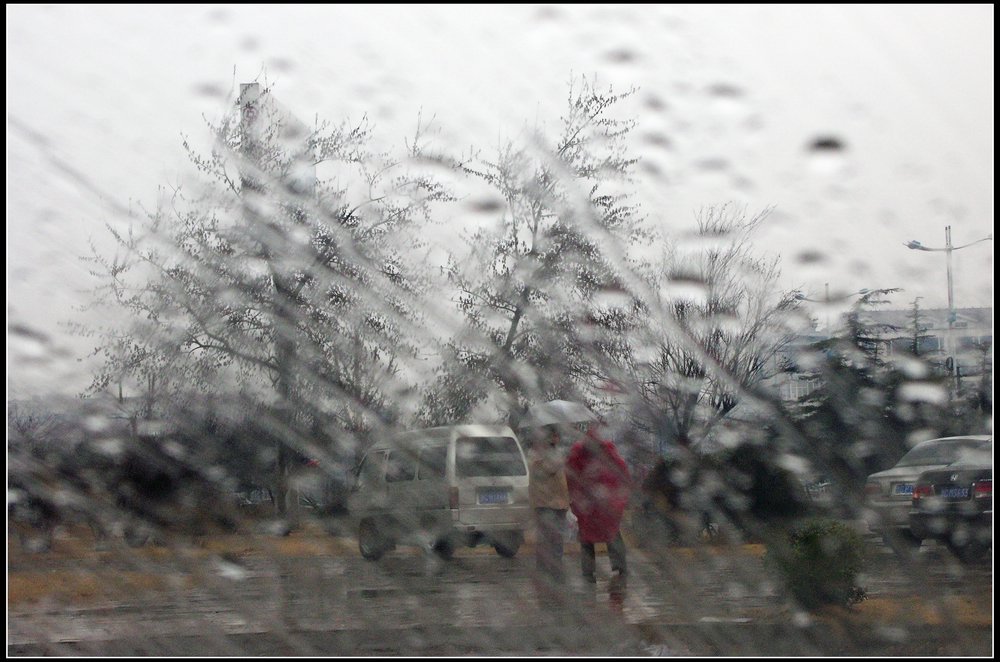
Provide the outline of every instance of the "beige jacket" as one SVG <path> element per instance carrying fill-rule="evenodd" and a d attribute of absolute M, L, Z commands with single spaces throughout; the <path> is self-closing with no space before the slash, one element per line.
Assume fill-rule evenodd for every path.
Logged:
<path fill-rule="evenodd" d="M 565 471 L 565 461 L 558 448 L 554 448 L 546 441 L 534 444 L 529 453 L 530 464 L 529 483 L 529 499 L 532 508 L 569 509 L 569 497 Z"/>

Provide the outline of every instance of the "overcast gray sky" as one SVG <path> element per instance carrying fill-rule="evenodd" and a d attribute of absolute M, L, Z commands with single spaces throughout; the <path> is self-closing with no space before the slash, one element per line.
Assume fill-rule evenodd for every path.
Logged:
<path fill-rule="evenodd" d="M 641 88 L 630 109 L 638 121 L 636 149 L 644 161 L 640 194 L 645 211 L 682 232 L 699 207 L 734 200 L 754 210 L 774 204 L 775 211 L 759 239 L 762 247 L 781 253 L 785 281 L 820 299 L 826 282 L 834 293 L 881 287 L 905 287 L 898 308 L 920 295 L 928 308 L 947 304 L 944 255 L 906 250 L 905 240 L 943 247 L 946 224 L 958 246 L 993 232 L 993 6 L 532 6 L 199 6 L 7 6 L 7 267 L 8 323 L 32 331 L 8 336 L 8 388 L 15 392 L 53 386 L 76 391 L 87 385 L 87 374 L 76 361 L 81 347 L 57 323 L 71 318 L 89 283 L 81 256 L 90 237 L 102 237 L 104 222 L 119 222 L 135 200 L 153 206 L 158 185 L 181 182 L 191 171 L 181 148 L 181 133 L 207 145 L 203 115 L 217 117 L 233 84 L 254 80 L 264 68 L 281 102 L 304 119 L 372 116 L 382 134 L 398 142 L 412 129 L 418 111 L 435 118 L 443 145 L 490 147 L 528 122 L 557 120 L 571 74 L 596 75 L 599 82 Z M 957 306 L 992 306 L 993 243 L 984 242 L 955 253 L 955 297 Z M 808 150 L 814 139 L 835 137 L 845 148 L 833 154 Z"/>

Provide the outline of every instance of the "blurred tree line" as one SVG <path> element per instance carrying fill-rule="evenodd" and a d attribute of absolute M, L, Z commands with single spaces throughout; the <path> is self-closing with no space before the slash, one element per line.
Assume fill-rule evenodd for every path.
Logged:
<path fill-rule="evenodd" d="M 433 124 L 418 116 L 414 135 L 396 148 L 384 148 L 369 121 L 303 124 L 282 108 L 269 89 L 245 84 L 231 111 L 208 125 L 215 143 L 206 155 L 186 146 L 199 184 L 162 191 L 155 208 L 107 228 L 117 246 L 113 253 L 94 249 L 87 259 L 103 284 L 92 302 L 106 314 L 107 326 L 88 329 L 103 365 L 85 396 L 109 399 L 128 409 L 134 438 L 141 420 L 185 430 L 184 443 L 228 479 L 227 489 L 262 483 L 274 492 L 278 515 L 286 514 L 295 477 L 310 461 L 330 478 L 344 480 L 374 438 L 390 429 L 475 421 L 505 421 L 516 427 L 529 404 L 557 398 L 582 401 L 608 417 L 632 462 L 652 471 L 645 487 L 665 494 L 677 473 L 664 462 L 667 454 L 696 458 L 711 442 L 722 448 L 712 460 L 740 470 L 698 491 L 691 510 L 725 509 L 762 516 L 795 487 L 774 491 L 773 475 L 797 457 L 850 486 L 904 451 L 912 430 L 955 431 L 956 423 L 940 405 L 901 398 L 913 370 L 886 366 L 855 318 L 848 335 L 812 349 L 809 361 L 825 386 L 791 410 L 765 388 L 790 340 L 810 323 L 793 291 L 781 289 L 778 257 L 757 249 L 752 238 L 771 210 L 751 214 L 732 204 L 704 208 L 690 223 L 642 209 L 635 199 L 639 153 L 634 121 L 625 112 L 636 90 L 615 91 L 584 78 L 569 83 L 564 114 L 552 125 L 529 126 L 487 155 L 475 147 L 459 157 L 432 143 Z M 720 494 L 736 480 L 743 496 L 758 490 L 758 501 L 726 503 Z M 757 415 L 738 417 L 740 403 L 757 403 Z"/>

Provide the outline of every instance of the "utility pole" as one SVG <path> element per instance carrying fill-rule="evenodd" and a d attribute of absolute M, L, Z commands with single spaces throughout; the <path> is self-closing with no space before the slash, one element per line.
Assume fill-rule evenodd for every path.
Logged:
<path fill-rule="evenodd" d="M 830 322 L 830 303 L 829 286 L 829 282 L 825 282 L 825 297 L 826 319 L 826 331 L 828 339 L 831 335 Z"/>
<path fill-rule="evenodd" d="M 945 341 L 946 365 L 951 375 L 955 377 L 955 383 L 956 395 L 960 386 L 960 372 L 958 368 L 955 353 L 953 334 L 954 325 L 957 317 L 954 305 L 952 268 L 952 251 L 964 248 L 983 241 L 993 241 L 992 234 L 964 245 L 956 247 L 952 245 L 951 234 L 951 225 L 945 227 L 946 243 L 945 248 L 937 248 L 925 247 L 918 241 L 912 240 L 904 245 L 913 250 L 932 251 L 943 251 L 946 255 L 947 280 L 948 292 L 948 329 Z"/>
<path fill-rule="evenodd" d="M 960 377 L 954 350 L 953 330 L 956 317 L 954 306 L 952 264 L 952 255 L 953 247 L 951 239 L 951 225 L 945 227 L 946 237 L 945 251 L 946 255 L 948 295 L 948 329 L 946 339 L 946 355 L 950 360 L 955 378 L 955 391 L 957 396 L 960 388 Z"/>

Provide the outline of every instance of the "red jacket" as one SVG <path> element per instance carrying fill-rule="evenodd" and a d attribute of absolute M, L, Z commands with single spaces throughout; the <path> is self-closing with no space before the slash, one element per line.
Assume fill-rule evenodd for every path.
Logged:
<path fill-rule="evenodd" d="M 566 463 L 566 475 L 571 508 L 578 521 L 580 542 L 611 542 L 618 533 L 623 513 L 629 498 L 629 476 L 626 464 L 611 441 L 600 438 L 592 427 L 584 437 L 572 445 Z"/>

